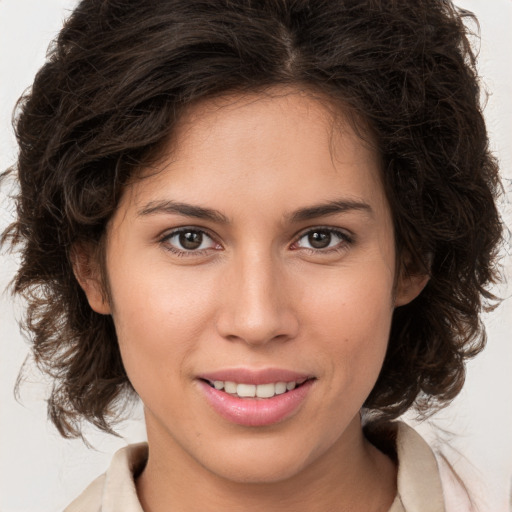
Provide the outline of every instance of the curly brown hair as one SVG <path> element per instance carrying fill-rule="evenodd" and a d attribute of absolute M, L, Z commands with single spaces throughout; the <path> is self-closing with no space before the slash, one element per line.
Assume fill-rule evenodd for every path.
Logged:
<path fill-rule="evenodd" d="M 83 418 L 110 433 L 125 398 L 133 392 L 122 364 L 112 318 L 93 312 L 72 271 L 72 249 L 79 243 L 95 244 L 101 261 L 105 229 L 133 172 L 152 163 L 187 107 L 198 100 L 235 91 L 255 91 L 282 84 L 308 88 L 326 95 L 360 121 L 361 133 L 370 130 L 382 158 L 384 184 L 394 220 L 398 258 L 402 272 L 428 272 L 431 280 L 416 301 L 395 310 L 387 355 L 379 378 L 365 405 L 387 420 L 398 416 L 414 404 L 423 411 L 453 400 L 463 385 L 466 359 L 480 352 L 486 340 L 479 313 L 494 300 L 488 286 L 497 280 L 496 253 L 501 237 L 501 225 L 495 202 L 500 185 L 496 160 L 491 156 L 480 103 L 480 91 L 467 21 L 475 17 L 444 0 L 134 0 L 82 0 L 65 24 L 29 91 L 18 102 L 15 127 L 20 150 L 17 165 L 10 171 L 18 176 L 17 219 L 3 234 L 2 243 L 20 249 L 22 260 L 12 288 L 29 302 L 23 325 L 30 334 L 36 363 L 55 380 L 49 403 L 49 415 L 63 436 L 78 436 Z"/>

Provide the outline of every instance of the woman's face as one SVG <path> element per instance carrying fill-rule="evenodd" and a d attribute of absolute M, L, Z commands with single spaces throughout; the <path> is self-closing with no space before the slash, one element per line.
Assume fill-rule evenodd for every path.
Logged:
<path fill-rule="evenodd" d="M 129 186 L 108 228 L 107 271 L 112 297 L 111 305 L 102 302 L 97 286 L 84 285 L 93 309 L 113 315 L 124 365 L 131 382 L 144 404 L 150 446 L 171 460 L 236 481 L 253 482 L 278 481 L 315 467 L 324 468 L 361 450 L 360 408 L 376 382 L 386 350 L 394 306 L 409 301 L 418 291 L 395 280 L 395 257 L 392 218 L 379 177 L 378 155 L 359 139 L 340 114 L 336 126 L 325 107 L 309 95 L 294 90 L 274 89 L 271 94 L 209 100 L 193 107 L 181 122 L 166 157 L 142 179 Z"/>

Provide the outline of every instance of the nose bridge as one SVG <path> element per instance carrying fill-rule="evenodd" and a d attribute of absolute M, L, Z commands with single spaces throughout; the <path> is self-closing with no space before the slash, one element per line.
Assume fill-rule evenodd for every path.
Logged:
<path fill-rule="evenodd" d="M 219 329 L 224 337 L 240 339 L 250 344 L 262 344 L 277 338 L 289 338 L 295 336 L 298 323 L 293 312 L 283 273 L 282 262 L 270 251 L 254 248 L 235 256 L 229 271 L 225 275 L 225 284 L 222 291 L 225 295 L 219 322 Z"/>

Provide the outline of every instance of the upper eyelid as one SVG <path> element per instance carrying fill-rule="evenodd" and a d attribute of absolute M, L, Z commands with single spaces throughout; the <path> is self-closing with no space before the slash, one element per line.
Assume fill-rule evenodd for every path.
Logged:
<path fill-rule="evenodd" d="M 190 226 L 182 226 L 165 230 L 158 237 L 158 239 L 163 240 L 170 238 L 176 234 L 188 231 L 193 231 L 200 232 L 207 235 L 210 238 L 218 243 L 218 237 L 211 233 L 211 231 L 205 228 L 194 226 Z"/>
<path fill-rule="evenodd" d="M 332 233 L 338 234 L 346 238 L 351 240 L 354 238 L 354 234 L 349 230 L 342 228 L 331 226 L 320 225 L 306 228 L 298 232 L 294 237 L 294 243 L 295 243 L 306 235 L 312 232 L 317 231 L 328 231 Z"/>

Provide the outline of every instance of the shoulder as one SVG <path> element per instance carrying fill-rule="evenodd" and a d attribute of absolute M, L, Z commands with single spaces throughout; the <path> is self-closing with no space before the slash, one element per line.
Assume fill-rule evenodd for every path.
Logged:
<path fill-rule="evenodd" d="M 438 463 L 433 451 L 424 439 L 412 428 L 401 421 L 397 426 L 396 447 L 398 462 L 398 471 L 397 484 L 398 492 L 406 510 L 414 510 L 421 502 L 422 510 L 436 512 L 445 511 L 445 500 Z"/>
<path fill-rule="evenodd" d="M 107 471 L 91 483 L 63 512 L 113 512 L 119 510 L 126 512 L 143 512 L 142 508 L 138 499 L 135 484 L 135 478 L 143 468 L 147 460 L 148 450 L 147 443 L 140 443 L 127 446 L 116 452 Z"/>
<path fill-rule="evenodd" d="M 397 421 L 384 425 L 375 426 L 371 424 L 364 429 L 370 441 L 380 449 L 394 459 L 398 466 L 397 479 L 397 497 L 390 512 L 406 512 L 420 510 L 424 512 L 469 512 L 472 508 L 471 501 L 463 484 L 453 469 L 442 455 L 436 454 L 418 432 L 404 422 Z"/>
<path fill-rule="evenodd" d="M 101 512 L 101 499 L 105 482 L 106 475 L 104 474 L 94 480 L 64 511 L 65 512 Z"/>

